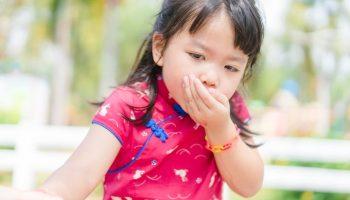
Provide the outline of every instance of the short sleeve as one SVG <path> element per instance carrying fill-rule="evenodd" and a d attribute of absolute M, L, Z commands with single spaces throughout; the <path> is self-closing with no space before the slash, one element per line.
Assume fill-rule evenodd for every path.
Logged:
<path fill-rule="evenodd" d="M 129 126 L 130 122 L 124 118 L 125 116 L 129 117 L 131 113 L 127 114 L 130 109 L 125 100 L 127 98 L 131 98 L 126 91 L 119 88 L 115 88 L 112 92 L 105 100 L 103 104 L 99 107 L 92 120 L 92 124 L 96 124 L 101 126 L 108 130 L 112 134 L 116 137 L 122 146 L 126 142 L 129 135 Z"/>
<path fill-rule="evenodd" d="M 241 95 L 237 92 L 236 91 L 231 100 L 233 106 L 233 110 L 238 118 L 245 124 L 248 124 L 251 119 L 251 117 L 249 113 L 249 111 L 244 100 Z"/>

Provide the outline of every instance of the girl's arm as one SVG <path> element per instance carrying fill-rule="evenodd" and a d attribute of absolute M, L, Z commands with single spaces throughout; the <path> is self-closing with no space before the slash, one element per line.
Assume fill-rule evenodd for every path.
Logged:
<path fill-rule="evenodd" d="M 252 197 L 261 189 L 263 181 L 264 171 L 264 164 L 262 159 L 257 149 L 253 149 L 244 143 L 242 139 L 239 138 L 232 147 L 226 150 L 219 153 L 214 153 L 215 160 L 221 175 L 230 188 L 238 194 L 244 197 Z M 231 121 L 232 126 L 220 130 L 207 130 L 207 134 L 209 139 L 215 144 L 221 144 L 226 143 L 222 141 L 228 141 L 232 139 L 232 135 L 236 130 Z M 213 137 L 212 135 L 219 132 L 221 137 Z M 250 139 L 247 142 L 254 145 L 254 140 Z M 235 137 L 241 137 L 240 135 Z"/>
<path fill-rule="evenodd" d="M 207 89 L 200 80 L 193 75 L 184 77 L 183 84 L 185 92 L 185 105 L 186 111 L 191 117 L 195 121 L 204 127 L 209 143 L 214 145 L 225 144 L 229 141 L 232 141 L 234 135 L 237 135 L 237 130 L 235 125 L 231 119 L 230 112 L 230 100 L 223 93 L 216 89 L 211 88 Z M 240 136 L 236 136 L 236 143 L 230 148 L 222 152 L 214 154 L 215 160 L 221 175 L 232 190 L 245 197 L 250 197 L 256 194 L 262 186 L 264 171 L 264 164 L 257 150 L 256 149 L 252 149 L 241 140 L 240 141 Z M 250 142 L 254 144 L 252 140 Z"/>
<path fill-rule="evenodd" d="M 75 151 L 65 163 L 65 164 L 55 171 L 45 182 L 39 189 L 43 190 L 52 195 L 61 197 L 65 200 L 74 200 L 85 199 L 101 181 L 118 153 L 121 145 L 112 134 L 102 127 L 97 125 L 92 125 L 86 137 L 85 138 Z"/>

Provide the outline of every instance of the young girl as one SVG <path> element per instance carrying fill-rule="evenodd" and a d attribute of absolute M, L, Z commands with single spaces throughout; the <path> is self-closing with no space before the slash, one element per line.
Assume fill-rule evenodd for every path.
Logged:
<path fill-rule="evenodd" d="M 253 0 L 165 0 L 152 31 L 141 47 L 135 67 L 124 84 L 114 89 L 100 106 L 93 118 L 92 125 L 87 136 L 66 163 L 60 168 L 37 190 L 18 194 L 19 198 L 26 199 L 52 198 L 77 200 L 86 198 L 103 179 L 104 195 L 103 199 L 182 199 L 221 199 L 223 180 L 234 191 L 244 197 L 250 197 L 257 193 L 261 187 L 263 178 L 263 163 L 252 138 L 253 134 L 248 128 L 249 114 L 242 98 L 236 90 L 238 86 L 250 76 L 260 50 L 263 36 L 262 20 Z"/>

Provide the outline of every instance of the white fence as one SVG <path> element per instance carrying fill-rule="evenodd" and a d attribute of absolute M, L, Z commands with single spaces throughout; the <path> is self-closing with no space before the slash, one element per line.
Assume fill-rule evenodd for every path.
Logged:
<path fill-rule="evenodd" d="M 31 189 L 35 184 L 35 173 L 40 172 L 52 172 L 64 163 L 74 149 L 82 140 L 86 134 L 88 129 L 87 127 L 67 127 L 45 126 L 20 126 L 2 125 L 0 128 L 0 146 L 12 146 L 15 150 L 0 150 L 0 171 L 13 171 L 13 187 L 25 189 Z M 269 188 L 293 190 L 350 193 L 350 171 L 309 167 L 266 165 L 265 170 L 264 188 Z M 292 161 L 306 161 L 328 163 L 350 163 L 350 141 L 337 140 L 288 138 L 273 138 L 264 140 L 265 144 L 259 149 L 265 161 L 277 159 Z M 225 195 L 226 197 L 228 192 L 226 187 Z"/>
<path fill-rule="evenodd" d="M 350 170 L 341 170 L 310 167 L 288 166 L 279 166 L 267 165 L 265 171 L 264 188 L 271 188 L 293 190 L 328 192 L 346 193 L 350 193 Z M 321 162 L 320 163 L 350 163 L 350 141 L 340 140 L 302 138 L 273 138 L 266 141 L 266 144 L 260 149 L 263 156 L 266 161 L 276 159 L 292 161 Z"/>
<path fill-rule="evenodd" d="M 20 126 L 2 125 L 0 128 L 0 146 L 5 146 L 14 147 L 14 150 L 0 150 L 0 171 L 13 171 L 13 179 L 12 183 L 13 187 L 24 189 L 31 189 L 35 184 L 35 172 L 52 172 L 64 163 L 68 158 L 73 149 L 82 141 L 89 128 L 83 127 L 66 127 L 44 126 Z M 65 149 L 67 151 L 61 151 Z"/>

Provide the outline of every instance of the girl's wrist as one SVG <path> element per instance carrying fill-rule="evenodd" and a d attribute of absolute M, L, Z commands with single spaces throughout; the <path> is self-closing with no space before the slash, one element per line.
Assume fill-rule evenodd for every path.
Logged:
<path fill-rule="evenodd" d="M 231 121 L 225 124 L 227 125 L 225 126 L 218 127 L 214 129 L 207 129 L 205 130 L 207 139 L 209 143 L 214 145 L 219 144 L 224 144 L 233 139 L 239 134 L 239 130 L 235 124 Z"/>
<path fill-rule="evenodd" d="M 233 147 L 237 141 L 239 139 L 240 139 L 238 135 L 237 135 L 233 137 L 234 138 L 230 140 L 223 144 L 214 144 L 216 145 L 209 143 L 209 142 L 206 135 L 206 138 L 205 136 L 206 144 L 206 149 L 214 153 L 219 153 L 223 151 L 225 151 Z"/>

